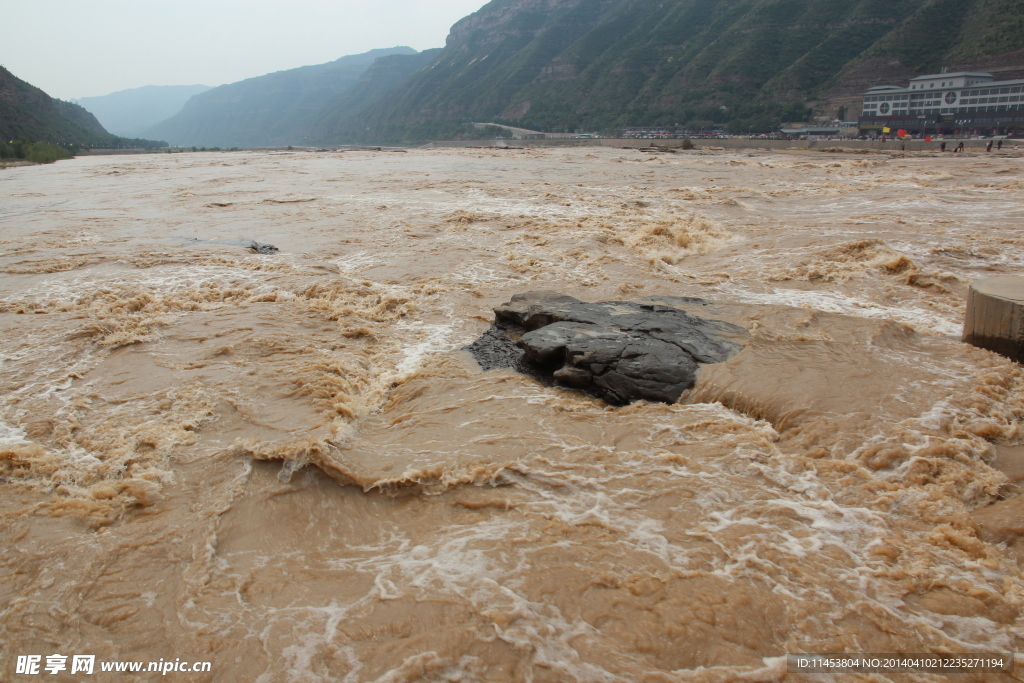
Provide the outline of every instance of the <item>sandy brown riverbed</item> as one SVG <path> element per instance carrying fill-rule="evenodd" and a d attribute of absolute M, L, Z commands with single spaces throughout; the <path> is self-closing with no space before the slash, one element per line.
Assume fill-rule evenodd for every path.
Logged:
<path fill-rule="evenodd" d="M 212 153 L 87 158 L 0 173 L 0 541 L 0 680 L 12 680 L 17 654 L 96 654 L 99 660 L 193 659 L 212 662 L 212 673 L 174 676 L 196 681 L 705 681 L 781 679 L 787 652 L 1010 652 L 1022 650 L 1021 501 L 1013 482 L 1024 478 L 1024 376 L 1019 365 L 958 342 L 969 280 L 1024 268 L 1024 178 L 1021 159 L 985 154 L 938 157 L 749 152 L 656 155 L 613 149 Z M 745 348 L 726 363 L 703 367 L 697 386 L 677 405 L 639 403 L 619 408 L 503 370 L 483 373 L 462 349 L 490 325 L 492 308 L 530 289 L 554 289 L 588 301 L 667 295 L 705 298 L 712 304 L 691 312 L 734 322 L 751 332 Z M 273 242 L 281 253 L 266 256 L 190 239 Z"/>

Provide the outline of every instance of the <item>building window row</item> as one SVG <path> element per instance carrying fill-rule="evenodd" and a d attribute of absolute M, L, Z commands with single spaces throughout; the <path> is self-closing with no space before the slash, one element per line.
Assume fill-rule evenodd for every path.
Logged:
<path fill-rule="evenodd" d="M 959 93 L 959 97 L 973 97 L 995 95 L 1006 95 L 1022 92 L 1022 86 L 985 89 L 964 90 Z M 865 103 L 882 102 L 899 102 L 911 99 L 916 100 L 928 97 L 936 97 L 935 93 L 921 93 L 910 95 L 878 95 L 865 97 Z M 997 101 L 1007 101 L 1005 98 Z M 1015 98 L 1009 101 L 1019 101 Z M 991 99 L 990 102 L 995 102 L 995 99 Z M 981 102 L 971 102 L 976 104 Z"/>
<path fill-rule="evenodd" d="M 956 86 L 955 81 L 942 81 L 941 84 L 936 82 L 932 82 L 927 85 L 927 88 L 931 88 L 939 87 L 943 88 Z M 973 80 L 968 80 L 956 87 L 970 86 L 983 81 Z M 925 84 L 921 83 L 922 84 L 911 84 L 910 89 L 915 90 L 926 88 Z"/>
<path fill-rule="evenodd" d="M 927 115 L 994 112 L 1001 111 L 1013 111 L 1024 110 L 1024 104 L 1014 104 L 991 106 L 965 106 L 953 108 L 945 108 L 898 110 L 883 112 L 865 108 L 863 112 L 863 116 L 891 116 L 908 115 L 912 116 Z"/>
<path fill-rule="evenodd" d="M 960 106 L 979 105 L 1008 103 L 1015 103 L 1024 101 L 1024 96 L 1002 96 L 1004 97 L 974 98 L 961 100 Z M 919 102 L 912 102 L 910 106 L 914 109 L 932 107 L 942 107 L 942 102 L 938 100 L 933 101 Z M 878 105 L 865 105 L 864 110 L 875 109 Z M 953 104 L 956 99 L 952 99 L 946 104 Z"/>
<path fill-rule="evenodd" d="M 961 97 L 971 97 L 981 95 L 1006 94 L 1009 93 L 1020 93 L 1022 90 L 1022 86 L 1015 86 L 1013 87 L 1008 87 L 984 89 L 979 89 L 961 92 Z"/>
<path fill-rule="evenodd" d="M 1020 101 L 1021 97 L 1001 97 L 999 98 L 984 98 L 963 100 L 960 107 L 952 108 L 942 108 L 941 113 L 952 113 L 965 112 L 1014 110 L 1022 108 L 1020 104 L 1014 104 Z M 938 109 L 928 111 L 928 107 L 941 107 L 941 102 L 937 102 L 914 103 L 913 107 L 909 110 L 911 114 L 930 113 L 940 113 Z M 865 105 L 863 111 L 864 115 L 875 115 L 875 111 L 887 110 L 880 113 L 889 114 L 889 108 L 876 105 Z M 976 107 L 969 105 L 986 104 L 991 105 Z M 891 113 L 895 114 L 899 111 L 892 107 Z M 1008 99 L 1010 104 L 1003 105 Z M 999 106 L 990 106 L 996 102 Z"/>
<path fill-rule="evenodd" d="M 869 89 L 863 100 L 862 117 L 882 117 L 891 119 L 901 117 L 918 117 L 995 112 L 1010 112 L 1007 116 L 1012 119 L 1021 118 L 1020 110 L 1024 110 L 1024 79 L 996 82 L 989 74 L 954 74 L 955 80 L 943 80 L 944 76 L 936 74 L 937 78 L 920 79 L 906 88 L 891 86 L 880 86 Z M 930 90 L 910 94 L 911 90 Z M 964 76 L 980 76 L 977 80 Z"/>
<path fill-rule="evenodd" d="M 865 102 L 888 102 L 908 100 L 909 96 L 905 94 L 903 95 L 889 95 L 869 96 L 865 98 Z"/>
<path fill-rule="evenodd" d="M 941 113 L 974 113 L 979 112 L 1012 111 L 1024 109 L 1024 105 L 1020 104 L 1011 104 L 1009 105 L 989 106 L 969 107 L 965 107 L 946 109 L 941 110 Z"/>

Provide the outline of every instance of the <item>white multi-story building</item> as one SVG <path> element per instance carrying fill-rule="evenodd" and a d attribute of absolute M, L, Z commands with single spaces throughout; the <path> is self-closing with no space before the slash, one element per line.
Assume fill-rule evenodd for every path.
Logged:
<path fill-rule="evenodd" d="M 947 132 L 954 129 L 1015 129 L 1024 125 L 1024 79 L 997 81 L 989 73 L 957 72 L 921 76 L 910 80 L 908 87 L 880 86 L 868 89 L 865 94 L 860 124 L 861 129 L 874 129 L 897 126 L 916 132 L 931 130 L 935 132 Z"/>

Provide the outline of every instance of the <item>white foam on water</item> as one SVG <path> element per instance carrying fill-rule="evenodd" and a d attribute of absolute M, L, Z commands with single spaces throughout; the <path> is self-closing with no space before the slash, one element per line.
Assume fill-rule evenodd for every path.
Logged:
<path fill-rule="evenodd" d="M 944 399 L 933 405 L 929 410 L 918 417 L 912 420 L 912 422 L 917 422 L 922 428 L 935 431 L 941 430 L 944 422 L 951 418 L 956 412 L 948 400 Z"/>
<path fill-rule="evenodd" d="M 884 520 L 881 514 L 865 508 L 853 508 L 841 506 L 831 500 L 802 502 L 791 500 L 777 499 L 769 502 L 778 507 L 788 508 L 801 518 L 809 522 L 811 528 L 828 532 L 835 535 L 844 534 L 855 536 L 863 534 L 870 536 L 874 535 L 874 529 L 884 526 Z"/>
<path fill-rule="evenodd" d="M 667 566 L 679 569 L 685 569 L 690 566 L 692 557 L 691 553 L 670 542 L 664 534 L 664 526 L 660 521 L 648 518 L 638 520 L 625 538 L 635 550 L 647 552 L 663 561 Z"/>
<path fill-rule="evenodd" d="M 476 285 L 507 279 L 509 277 L 501 274 L 500 276 L 496 268 L 486 266 L 480 263 L 475 263 L 450 274 L 444 279 L 449 282 L 469 285 Z"/>
<path fill-rule="evenodd" d="M 962 324 L 948 320 L 930 311 L 906 307 L 888 307 L 866 300 L 836 292 L 772 288 L 772 291 L 758 292 L 737 285 L 726 284 L 715 287 L 723 293 L 745 303 L 778 304 L 796 307 L 801 307 L 865 318 L 894 320 L 911 326 L 919 331 L 946 336 L 959 336 L 962 330 Z"/>
<path fill-rule="evenodd" d="M 566 397 L 568 393 L 525 381 L 505 381 L 500 393 L 483 399 L 472 393 L 476 406 L 462 427 L 479 432 L 472 439 L 430 440 L 404 439 L 393 431 L 376 452 L 402 459 L 437 462 L 455 483 L 461 481 L 456 475 L 464 471 L 463 458 L 477 462 L 500 450 L 501 439 L 521 438 L 523 454 L 490 482 L 482 482 L 475 488 L 451 488 L 449 498 L 436 497 L 431 504 L 443 506 L 463 495 L 494 503 L 496 508 L 456 508 L 435 527 L 410 529 L 400 524 L 401 516 L 388 520 L 387 501 L 375 494 L 365 497 L 372 507 L 352 510 L 384 515 L 379 535 L 369 535 L 368 546 L 345 546 L 339 541 L 337 554 L 324 547 L 327 556 L 340 558 L 332 566 L 358 572 L 366 581 L 344 598 L 319 593 L 306 602 L 302 596 L 284 601 L 264 600 L 242 588 L 243 582 L 222 582 L 214 575 L 194 597 L 186 594 L 179 619 L 199 628 L 212 614 L 194 606 L 221 590 L 229 603 L 222 607 L 214 606 L 214 626 L 236 635 L 247 630 L 258 656 L 267 655 L 269 671 L 254 679 L 269 682 L 281 677 L 304 681 L 341 679 L 354 682 L 382 675 L 368 676 L 368 667 L 392 669 L 379 680 L 429 678 L 433 680 L 488 680 L 486 663 L 463 655 L 464 647 L 453 654 L 425 639 L 419 649 L 389 646 L 384 640 L 349 645 L 346 629 L 373 628 L 374 618 L 403 607 L 402 601 L 419 606 L 434 601 L 466 609 L 462 623 L 478 630 L 465 630 L 467 642 L 477 638 L 491 643 L 495 637 L 513 645 L 526 665 L 522 670 L 529 676 L 529 663 L 541 664 L 549 677 L 564 680 L 625 680 L 619 669 L 593 664 L 581 643 L 592 645 L 609 632 L 588 624 L 536 591 L 537 581 L 549 580 L 557 591 L 559 576 L 545 576 L 544 553 L 557 546 L 560 560 L 572 570 L 615 573 L 619 567 L 636 573 L 686 578 L 686 572 L 709 573 L 741 590 L 743 585 L 760 586 L 795 603 L 793 611 L 811 613 L 823 623 L 849 616 L 850 610 L 875 609 L 893 621 L 893 634 L 918 630 L 918 618 L 906 612 L 899 587 L 886 583 L 884 561 L 873 554 L 899 538 L 906 538 L 908 550 L 924 535 L 901 527 L 901 510 L 921 507 L 928 501 L 924 493 L 912 491 L 900 494 L 893 512 L 877 513 L 871 509 L 843 506 L 835 500 L 851 500 L 831 490 L 827 481 L 780 451 L 775 444 L 779 438 L 769 423 L 757 421 L 714 404 L 663 407 L 637 406 L 625 409 L 626 421 L 614 410 Z M 616 178 L 609 189 L 588 188 L 591 195 L 606 191 L 608 203 L 601 207 L 578 200 L 571 191 L 558 190 L 566 199 L 546 200 L 515 187 L 494 186 L 499 198 L 457 183 L 413 193 L 394 192 L 385 199 L 380 192 L 355 199 L 369 209 L 383 201 L 404 208 L 423 207 L 423 221 L 444 221 L 445 213 L 461 207 L 481 215 L 482 225 L 450 233 L 453 242 L 465 237 L 470 229 L 491 230 L 486 224 L 494 213 L 536 216 L 571 215 L 578 212 L 595 218 L 602 208 L 615 207 L 626 197 L 649 198 L 653 188 L 628 187 Z M 389 381 L 392 375 L 408 376 L 437 359 L 430 355 L 450 350 L 459 335 L 443 322 L 466 319 L 463 299 L 445 305 L 443 297 L 413 309 L 413 314 L 374 329 L 376 348 L 372 361 L 380 382 Z M 897 310 L 888 309 L 886 298 L 879 303 L 858 300 L 869 295 L 850 287 L 853 296 L 785 289 L 758 294 L 759 285 L 750 284 L 751 291 L 736 286 L 736 297 L 760 302 L 785 303 L 860 316 L 907 321 L 924 329 L 939 330 L 955 313 L 928 311 L 923 300 Z M 60 294 L 62 283 L 75 282 L 74 276 L 93 275 L 75 286 L 100 287 L 109 281 L 130 290 L 141 287 L 146 275 L 164 279 L 151 285 L 158 291 L 194 287 L 205 280 L 220 286 L 251 276 L 226 267 L 220 271 L 199 266 L 190 271 L 166 264 L 145 269 L 106 265 L 57 275 L 37 275 L 17 282 L 47 282 L 45 289 Z M 930 615 L 919 631 L 940 640 L 939 628 L 948 634 L 948 640 L 976 649 L 979 643 L 998 643 L 1001 650 L 1013 647 L 1009 627 L 976 617 Z M 955 548 L 934 553 L 934 565 L 928 569 L 939 580 L 955 579 L 997 587 L 1006 577 L 973 561 L 968 566 Z M 525 255 L 539 259 L 520 279 L 547 278 L 570 282 L 600 273 L 600 266 L 577 263 L 553 250 L 549 252 L 536 251 Z M 458 256 L 445 263 L 439 256 L 436 272 L 441 284 L 471 286 L 481 282 L 507 280 L 501 261 L 484 261 L 461 268 Z M 784 659 L 765 658 L 761 672 L 729 672 L 726 667 L 656 672 L 674 680 L 776 680 L 785 676 Z M 972 371 L 968 363 L 879 347 L 877 353 L 903 364 L 947 364 L 950 382 Z M 937 404 L 914 420 L 906 420 L 905 440 L 921 446 L 927 436 L 916 431 L 935 430 L 956 410 Z M 342 274 L 390 264 L 387 248 L 374 247 L 338 258 L 337 267 Z M 815 222 L 827 222 L 868 195 L 865 191 L 858 196 L 838 196 L 807 203 L 806 214 L 818 212 Z M 257 582 L 263 567 L 288 569 L 290 577 L 297 565 L 314 572 L 313 564 L 301 566 L 301 552 L 259 555 L 251 574 Z M 53 375 L 51 389 L 34 387 L 31 394 L 63 400 L 65 394 L 87 395 L 89 387 L 67 392 L 66 370 Z M 548 415 L 529 420 L 528 428 L 508 433 L 508 421 L 526 406 L 528 415 L 541 415 L 537 405 L 549 408 Z M 392 293 L 406 301 L 422 303 L 412 289 L 374 284 L 371 289 L 378 294 Z M 805 194 L 840 194 L 849 190 L 814 183 L 790 186 Z M 0 422 L 0 443 L 28 441 L 21 429 Z M 930 244 L 921 249 L 895 242 L 892 246 L 917 258 L 928 259 Z M 294 529 L 320 522 L 322 510 L 312 508 L 309 515 L 299 515 Z M 252 274 L 253 278 L 274 280 L 270 290 L 299 287 L 263 273 Z M 896 207 L 897 197 L 873 197 L 872 208 Z M 293 197 L 308 190 L 301 185 L 273 192 L 270 196 Z M 567 430 L 561 409 L 590 424 L 571 424 L 579 430 Z M 159 589 L 140 595 L 148 605 L 159 607 L 161 599 Z M 783 262 L 801 258 L 799 252 L 778 250 L 773 254 Z M 482 492 L 488 483 L 501 483 L 492 501 Z M 27 422 L 23 414 L 8 411 L 5 416 L 9 423 Z M 595 538 L 608 547 L 599 558 L 586 554 L 596 548 Z M 36 342 L 28 334 L 17 342 L 19 353 Z M 821 234 L 840 234 L 846 230 L 833 225 L 822 226 Z M 500 199 L 502 190 L 525 195 L 525 199 Z M 910 385 L 898 389 L 911 395 L 928 387 Z M 810 634 L 804 642 L 794 630 L 791 643 L 812 642 L 818 634 Z M 230 565 L 222 558 L 214 558 L 220 572 L 229 571 Z M 345 505 L 362 503 L 363 497 L 345 495 Z M 227 554 L 232 539 L 226 527 L 222 547 Z M 322 278 L 313 266 L 295 272 Z M 493 625 L 487 621 L 489 611 L 502 613 Z M 6 400 L 15 407 L 20 397 L 12 391 Z M 619 425 L 605 434 L 602 420 Z M 624 421 L 627 437 L 614 438 Z M 115 533 L 132 529 L 129 523 L 110 530 Z M 774 220 L 778 212 L 766 211 L 764 221 Z M 726 295 L 735 293 L 731 284 L 721 285 Z M 10 365 L 22 365 L 22 360 L 11 355 Z M 431 317 L 421 322 L 409 322 L 422 314 Z M 67 457 L 89 457 L 83 452 L 68 453 Z M 910 176 L 900 176 L 895 183 L 911 182 Z M 397 501 L 394 514 L 400 515 L 403 503 Z M 239 567 L 239 578 L 253 566 Z M 756 257 L 773 258 L 768 249 Z M 847 634 L 850 627 L 839 625 L 836 629 Z M 498 254 L 506 246 L 491 244 Z M 434 377 L 423 377 L 424 382 L 436 381 Z M 438 250 L 443 257 L 448 244 Z M 59 421 L 64 413 L 53 412 Z M 788 222 L 784 215 L 777 223 Z M 569 199 L 571 207 L 561 205 Z M 496 402 L 485 407 L 483 401 Z"/>
<path fill-rule="evenodd" d="M 383 263 L 380 259 L 371 255 L 366 251 L 360 251 L 348 256 L 339 258 L 333 261 L 338 268 L 340 273 L 351 273 L 356 272 L 369 266 L 373 266 Z"/>
<path fill-rule="evenodd" d="M 452 325 L 442 324 L 425 324 L 417 321 L 412 323 L 401 323 L 395 326 L 400 329 L 413 331 L 423 340 L 406 348 L 402 359 L 398 364 L 395 370 L 396 379 L 402 379 L 406 378 L 418 369 L 424 358 L 433 353 L 445 349 L 449 346 L 454 329 Z"/>
<path fill-rule="evenodd" d="M 140 270 L 134 268 L 113 272 L 93 271 L 71 277 L 58 275 L 47 278 L 3 300 L 68 302 L 79 296 L 107 289 L 124 288 L 166 294 L 182 290 L 192 289 L 203 283 L 214 282 L 220 286 L 261 285 L 266 281 L 266 275 L 260 272 L 222 266 L 187 265 L 162 265 Z M 268 284 L 263 286 L 265 290 L 272 291 Z"/>
<path fill-rule="evenodd" d="M 0 447 L 5 447 L 30 443 L 25 433 L 21 428 L 12 426 L 4 422 L 0 422 Z"/>

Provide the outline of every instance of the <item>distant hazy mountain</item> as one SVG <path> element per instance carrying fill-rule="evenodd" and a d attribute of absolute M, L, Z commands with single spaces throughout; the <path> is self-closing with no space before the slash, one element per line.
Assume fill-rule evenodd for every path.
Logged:
<path fill-rule="evenodd" d="M 395 54 L 412 55 L 418 52 L 410 47 L 394 47 L 343 57 L 333 62 L 283 71 L 217 87 L 192 97 L 180 112 L 147 130 L 147 136 L 165 139 L 173 145 L 235 147 L 269 147 L 296 143 L 301 139 L 306 121 L 334 98 L 356 83 L 360 76 L 377 58 Z"/>
<path fill-rule="evenodd" d="M 92 114 L 77 104 L 53 98 L 40 89 L 16 77 L 0 66 L 0 139 L 9 140 L 25 137 L 33 141 L 41 141 L 59 144 L 100 147 L 159 146 L 155 141 L 129 140 L 108 133 Z"/>
<path fill-rule="evenodd" d="M 382 142 L 418 140 L 459 122 L 489 121 L 554 130 L 583 128 L 613 131 L 626 125 L 728 124 L 732 130 L 767 129 L 780 120 L 802 120 L 811 109 L 835 115 L 841 96 L 857 102 L 864 84 L 902 83 L 906 77 L 939 70 L 942 66 L 981 67 L 1007 75 L 1024 61 L 1024 2 L 1018 0 L 588 0 L 494 0 L 453 26 L 443 51 L 428 68 L 424 68 L 361 113 L 339 134 Z"/>
<path fill-rule="evenodd" d="M 441 47 L 422 51 L 417 54 L 397 54 L 379 58 L 362 74 L 354 85 L 330 101 L 308 119 L 306 127 L 306 140 L 318 144 L 328 144 L 352 141 L 349 131 L 363 109 L 373 104 L 431 62 L 442 52 Z"/>
<path fill-rule="evenodd" d="M 93 114 L 107 130 L 117 135 L 132 137 L 144 134 L 147 129 L 171 117 L 181 111 L 187 101 L 194 95 L 210 90 L 210 86 L 200 85 L 187 86 L 145 86 L 116 92 L 105 96 L 85 97 L 75 101 Z"/>

